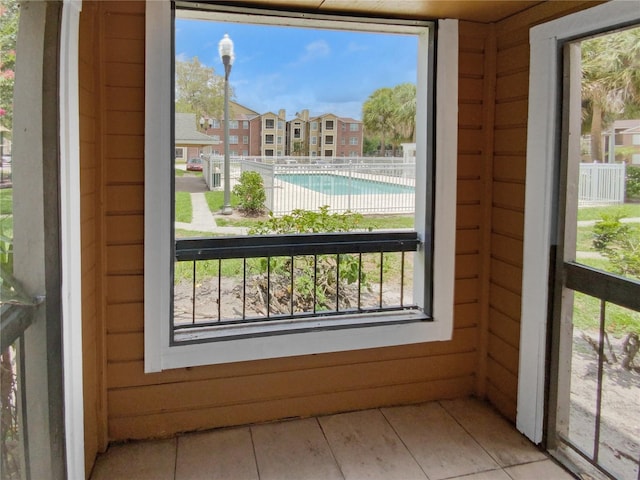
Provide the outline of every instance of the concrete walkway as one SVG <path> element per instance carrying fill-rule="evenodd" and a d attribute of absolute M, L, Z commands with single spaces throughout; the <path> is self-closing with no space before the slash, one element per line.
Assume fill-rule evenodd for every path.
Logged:
<path fill-rule="evenodd" d="M 221 227 L 217 225 L 214 215 L 210 211 L 203 192 L 191 193 L 192 209 L 192 223 L 175 222 L 175 228 L 180 229 L 214 233 L 224 235 L 246 235 L 249 229 L 245 227 Z"/>
<path fill-rule="evenodd" d="M 577 224 L 578 227 L 589 226 L 593 226 L 598 220 L 584 220 L 582 221 L 578 221 Z M 631 217 L 633 218 L 621 218 L 620 221 L 622 223 L 640 223 L 640 218 L 636 217 Z"/>

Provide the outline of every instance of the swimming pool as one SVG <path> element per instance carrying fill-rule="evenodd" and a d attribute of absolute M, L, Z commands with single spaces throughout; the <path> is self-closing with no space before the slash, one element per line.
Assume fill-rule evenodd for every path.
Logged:
<path fill-rule="evenodd" d="M 278 174 L 275 178 L 289 183 L 321 193 L 332 195 L 353 195 L 376 194 L 415 194 L 414 187 L 372 180 L 329 174 Z"/>

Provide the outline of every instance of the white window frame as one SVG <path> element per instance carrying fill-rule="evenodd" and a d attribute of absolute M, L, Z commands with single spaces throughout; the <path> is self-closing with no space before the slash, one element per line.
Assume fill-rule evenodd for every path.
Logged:
<path fill-rule="evenodd" d="M 152 159 L 163 158 L 171 148 L 171 96 L 172 82 L 171 59 L 167 53 L 172 51 L 172 24 L 170 2 L 146 1 L 145 172 L 145 300 L 144 304 L 145 316 L 144 338 L 145 350 L 145 372 L 156 372 L 172 368 L 352 350 L 437 341 L 451 340 L 453 331 L 457 158 L 458 20 L 445 20 L 438 22 L 438 63 L 436 85 L 438 104 L 448 106 L 434 112 L 436 123 L 435 141 L 437 146 L 434 161 L 437 174 L 434 184 L 435 203 L 432 221 L 436 225 L 432 261 L 434 274 L 433 279 L 432 321 L 372 325 L 364 328 L 353 323 L 348 327 L 337 329 L 317 329 L 296 333 L 290 330 L 285 333 L 214 342 L 172 346 L 170 342 L 171 334 L 172 239 L 171 210 L 171 184 L 174 175 L 170 168 L 159 168 Z M 426 157 L 427 108 L 419 108 L 416 119 L 419 126 L 417 143 L 423 149 L 420 154 Z M 416 202 L 416 228 L 420 237 L 424 238 L 426 228 L 424 204 Z M 420 55 L 417 66 L 420 79 L 431 78 L 426 55 Z M 423 33 L 418 38 L 420 51 L 426 52 L 429 41 L 428 35 Z M 418 82 L 418 96 L 427 98 L 427 82 Z M 377 25 L 377 30 L 398 31 L 398 26 L 390 23 Z M 424 291 L 418 284 L 415 301 L 422 303 Z M 426 161 L 417 165 L 419 175 L 426 176 Z M 320 21 L 305 18 L 305 27 Z M 419 250 L 415 256 L 422 260 L 426 252 Z M 417 195 L 424 192 L 424 185 L 417 187 Z M 227 21 L 236 14 L 224 14 Z M 247 21 L 253 19 L 244 15 L 237 15 Z"/>
<path fill-rule="evenodd" d="M 316 136 L 312 136 L 311 139 L 311 145 L 317 145 L 317 138 Z"/>
<path fill-rule="evenodd" d="M 229 135 L 229 144 L 235 145 L 239 144 L 239 142 L 238 135 Z"/>
<path fill-rule="evenodd" d="M 350 130 L 351 132 L 355 132 L 359 131 L 359 125 L 356 123 L 350 123 Z"/>
<path fill-rule="evenodd" d="M 317 121 L 313 121 L 312 123 L 311 121 L 311 130 L 315 130 L 314 131 L 318 129 L 318 123 Z"/>
<path fill-rule="evenodd" d="M 540 443 L 543 437 L 547 349 L 547 331 L 549 291 L 548 287 L 549 259 L 553 229 L 553 210 L 556 206 L 554 172 L 557 161 L 557 146 L 562 132 L 557 123 L 561 110 L 560 86 L 558 73 L 560 44 L 566 41 L 620 26 L 638 22 L 640 18 L 638 2 L 612 1 L 532 28 L 530 33 L 531 55 L 529 83 L 529 112 L 528 125 L 523 270 L 517 411 L 516 426 L 525 435 L 535 443 Z"/>

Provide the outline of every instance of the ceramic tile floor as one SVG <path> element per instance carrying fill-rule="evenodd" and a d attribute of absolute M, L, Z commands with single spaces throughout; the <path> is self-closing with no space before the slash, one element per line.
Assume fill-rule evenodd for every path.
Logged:
<path fill-rule="evenodd" d="M 461 399 L 406 406 L 375 409 L 297 420 L 187 434 L 170 439 L 111 445 L 105 454 L 98 456 L 91 480 L 187 480 L 216 479 L 247 480 L 362 480 L 458 479 L 473 480 L 560 480 L 574 478 L 530 443 L 488 405 L 475 399 Z"/>

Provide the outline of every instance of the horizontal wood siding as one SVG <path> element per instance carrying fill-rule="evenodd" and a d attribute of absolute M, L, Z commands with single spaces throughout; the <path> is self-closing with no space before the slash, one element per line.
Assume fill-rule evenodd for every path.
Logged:
<path fill-rule="evenodd" d="M 593 5 L 594 2 L 568 2 L 546 2 L 496 24 L 496 87 L 492 192 L 489 314 L 487 360 L 487 397 L 503 414 L 514 421 L 516 414 L 521 295 L 525 184 L 529 74 L 529 29 L 533 26 Z"/>
<path fill-rule="evenodd" d="M 99 218 L 96 206 L 99 193 L 98 175 L 100 162 L 97 156 L 97 129 L 98 105 L 96 101 L 98 80 L 97 65 L 95 61 L 96 43 L 95 31 L 96 25 L 96 3 L 86 3 L 81 13 L 79 27 L 79 52 L 80 176 L 81 214 L 81 253 L 82 291 L 83 382 L 84 400 L 84 421 L 85 469 L 88 475 L 91 471 L 96 456 L 100 449 L 100 425 L 99 416 L 102 385 L 98 366 L 99 356 L 99 292 L 97 288 L 100 265 L 98 228 Z"/>
<path fill-rule="evenodd" d="M 104 27 L 101 63 L 104 72 L 102 83 L 104 120 L 101 187 L 104 191 L 104 254 L 102 299 L 106 321 L 106 371 L 109 439 L 114 440 L 166 436 L 179 432 L 372 407 L 465 396 L 474 393 L 478 337 L 480 255 L 482 251 L 479 210 L 482 200 L 482 148 L 483 136 L 478 131 L 482 116 L 482 95 L 478 96 L 473 81 L 482 80 L 483 53 L 470 47 L 465 50 L 464 78 L 472 81 L 467 92 L 465 82 L 460 83 L 465 100 L 460 109 L 461 149 L 458 178 L 458 233 L 457 240 L 455 328 L 453 341 L 172 370 L 150 375 L 143 373 L 143 351 L 144 139 L 144 2 L 102 2 L 99 6 Z"/>

